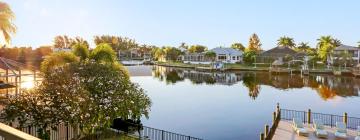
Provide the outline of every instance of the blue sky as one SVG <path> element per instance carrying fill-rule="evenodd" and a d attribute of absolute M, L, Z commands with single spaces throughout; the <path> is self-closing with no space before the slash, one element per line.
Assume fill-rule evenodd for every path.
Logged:
<path fill-rule="evenodd" d="M 360 1 L 356 0 L 331 1 L 327 0 L 250 0 L 181 0 L 175 1 L 163 0 L 52 0 L 5 0 L 11 7 L 16 15 L 15 23 L 18 28 L 17 34 L 13 37 L 12 44 L 19 46 L 27 45 L 35 47 L 52 43 L 54 36 L 65 34 L 71 36 L 80 36 L 92 42 L 93 36 L 106 34 L 130 37 L 141 43 L 162 46 L 166 45 L 177 46 L 182 42 L 189 44 L 202 44 L 211 48 L 219 46 L 228 46 L 235 42 L 240 42 L 247 46 L 250 34 L 257 33 L 261 40 L 263 49 L 269 49 L 276 46 L 276 40 L 280 37 L 286 35 L 294 38 L 297 44 L 303 41 L 315 45 L 317 38 L 322 35 L 331 35 L 339 39 L 345 44 L 356 46 L 360 38 L 360 20 L 359 16 L 360 10 Z"/>

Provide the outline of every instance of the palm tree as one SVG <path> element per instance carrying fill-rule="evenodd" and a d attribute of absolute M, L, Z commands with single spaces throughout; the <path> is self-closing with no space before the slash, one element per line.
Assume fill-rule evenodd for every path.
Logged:
<path fill-rule="evenodd" d="M 303 42 L 299 43 L 299 44 L 297 48 L 298 50 L 302 51 L 306 51 L 306 50 L 310 49 L 310 47 L 308 43 L 309 42 Z"/>
<path fill-rule="evenodd" d="M 231 48 L 244 52 L 245 50 L 245 48 L 243 44 L 241 43 L 233 43 L 231 46 Z"/>
<path fill-rule="evenodd" d="M 339 39 L 335 39 L 335 37 L 332 41 L 333 45 L 336 47 L 342 46 L 340 45 L 342 44 L 341 41 Z"/>
<path fill-rule="evenodd" d="M 11 39 L 11 34 L 15 34 L 16 32 L 16 27 L 13 23 L 13 21 L 15 17 L 14 13 L 13 13 L 8 4 L 4 3 L 5 2 L 0 2 L 0 29 L 3 35 L 6 42 L 7 43 L 9 43 Z"/>
<path fill-rule="evenodd" d="M 332 51 L 335 47 L 337 47 L 338 44 L 336 43 L 340 43 L 337 41 L 339 40 L 335 41 L 334 40 L 331 36 L 321 36 L 318 40 L 317 46 L 319 51 L 319 56 L 323 61 L 327 60 L 328 56 L 329 58 Z"/>
<path fill-rule="evenodd" d="M 282 38 L 281 36 L 279 40 L 276 41 L 278 41 L 277 45 L 279 46 L 286 47 L 294 48 L 296 45 L 294 39 L 286 36 L 283 36 Z"/>

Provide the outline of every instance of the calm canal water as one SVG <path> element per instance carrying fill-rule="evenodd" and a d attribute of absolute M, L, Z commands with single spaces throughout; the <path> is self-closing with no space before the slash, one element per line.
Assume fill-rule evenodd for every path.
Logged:
<path fill-rule="evenodd" d="M 329 75 L 312 75 L 308 76 L 294 75 L 272 75 L 267 72 L 232 72 L 220 73 L 198 72 L 190 69 L 172 68 L 156 66 L 132 66 L 128 68 L 132 76 L 131 80 L 139 84 L 142 88 L 146 90 L 153 103 L 151 110 L 149 119 L 143 119 L 144 125 L 174 132 L 193 136 L 211 140 L 218 140 L 259 139 L 259 133 L 262 132 L 265 124 L 270 124 L 273 112 L 277 102 L 283 108 L 298 110 L 306 110 L 311 108 L 313 112 L 336 114 L 341 114 L 348 111 L 349 116 L 360 117 L 360 100 L 359 96 L 360 78 L 348 77 L 337 77 Z"/>

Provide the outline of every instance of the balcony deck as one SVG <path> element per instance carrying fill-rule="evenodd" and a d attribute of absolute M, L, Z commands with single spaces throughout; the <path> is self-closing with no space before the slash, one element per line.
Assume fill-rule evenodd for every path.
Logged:
<path fill-rule="evenodd" d="M 312 128 L 311 125 L 306 124 L 305 126 L 307 127 L 310 132 L 310 133 L 309 137 L 299 136 L 294 132 L 291 126 L 291 122 L 289 121 L 281 120 L 275 132 L 275 135 L 273 136 L 273 140 L 316 140 L 321 139 L 316 137 Z M 326 126 L 325 129 L 328 131 L 329 135 L 328 140 L 334 140 L 336 139 L 334 135 L 335 129 L 335 127 L 330 127 Z M 347 129 L 348 135 L 348 140 L 353 140 L 357 134 L 356 131 L 349 129 Z"/>

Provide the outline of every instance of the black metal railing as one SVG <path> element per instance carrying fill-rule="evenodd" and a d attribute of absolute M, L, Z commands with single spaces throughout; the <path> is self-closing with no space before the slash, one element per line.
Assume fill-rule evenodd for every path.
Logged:
<path fill-rule="evenodd" d="M 347 124 L 347 128 L 350 129 L 357 129 L 358 126 L 360 126 L 360 118 L 352 117 L 348 117 L 346 112 L 344 115 L 339 115 L 327 114 L 311 112 L 311 110 L 305 111 L 301 111 L 285 109 L 281 109 L 281 119 L 284 120 L 291 120 L 294 118 L 300 118 L 303 122 L 304 123 L 312 123 L 313 119 L 319 119 L 323 121 L 324 125 L 331 126 L 329 127 L 334 127 L 336 124 L 336 122 L 344 122 Z"/>
<path fill-rule="evenodd" d="M 202 139 L 189 136 L 175 133 L 167 131 L 154 128 L 143 126 L 143 129 L 140 131 L 141 137 L 146 138 L 150 140 L 202 140 Z"/>

